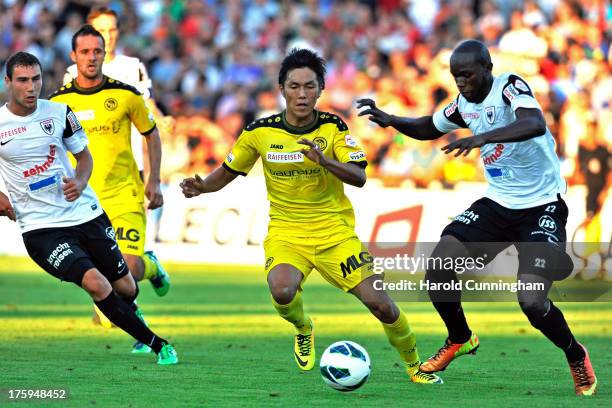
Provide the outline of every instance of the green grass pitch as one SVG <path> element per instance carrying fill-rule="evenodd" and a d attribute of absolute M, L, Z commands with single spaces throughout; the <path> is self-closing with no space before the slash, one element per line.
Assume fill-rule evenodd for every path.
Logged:
<path fill-rule="evenodd" d="M 256 269 L 169 265 L 173 286 L 167 297 L 158 299 L 147 283 L 142 283 L 139 304 L 152 328 L 175 344 L 180 360 L 179 366 L 161 367 L 156 365 L 154 355 L 130 355 L 132 339 L 118 329 L 102 329 L 91 325 L 91 302 L 83 291 L 66 283 L 60 283 L 29 262 L 12 258 L 0 258 L 0 406 L 137 407 L 315 406 L 326 407 L 496 406 L 533 407 L 612 406 L 612 303 L 559 303 L 575 334 L 589 349 L 600 383 L 598 395 L 590 399 L 574 397 L 572 381 L 563 354 L 531 327 L 515 303 L 468 303 L 464 305 L 470 324 L 482 341 L 477 355 L 461 357 L 441 374 L 445 382 L 442 386 L 413 385 L 404 374 L 395 351 L 388 343 L 379 324 L 356 299 L 335 289 L 314 274 L 305 285 L 304 302 L 316 325 L 316 347 L 318 355 L 332 342 L 344 339 L 356 341 L 367 349 L 372 359 L 372 376 L 361 389 L 351 393 L 340 393 L 324 385 L 317 369 L 306 373 L 300 372 L 293 360 L 292 330 L 275 312 L 270 303 L 263 273 Z M 446 335 L 442 324 L 430 303 L 400 303 L 417 335 L 421 357 L 425 358 L 437 350 Z M 68 399 L 61 401 L 12 401 L 8 399 L 8 389 L 68 389 Z"/>

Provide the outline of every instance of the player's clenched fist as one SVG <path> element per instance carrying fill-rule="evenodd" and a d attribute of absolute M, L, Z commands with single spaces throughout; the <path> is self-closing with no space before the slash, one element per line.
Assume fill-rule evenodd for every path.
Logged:
<path fill-rule="evenodd" d="M 86 185 L 86 184 L 77 178 L 73 178 L 63 177 L 62 179 L 63 183 L 64 183 L 62 187 L 63 191 L 66 201 L 72 202 L 79 198 L 82 192 Z"/>
<path fill-rule="evenodd" d="M 15 215 L 14 210 L 8 198 L 4 193 L 0 192 L 0 216 L 7 216 L 10 220 L 15 221 L 16 219 Z"/>

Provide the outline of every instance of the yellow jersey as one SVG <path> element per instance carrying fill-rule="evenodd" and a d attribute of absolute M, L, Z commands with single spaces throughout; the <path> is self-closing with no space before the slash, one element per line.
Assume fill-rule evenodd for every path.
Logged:
<path fill-rule="evenodd" d="M 223 165 L 228 171 L 245 176 L 261 156 L 262 160 L 270 209 L 269 235 L 297 237 L 322 238 L 329 237 L 338 238 L 354 236 L 355 221 L 353 207 L 344 192 L 344 183 L 326 169 L 305 157 L 300 150 L 306 146 L 296 143 L 300 138 L 310 139 L 320 147 L 324 155 L 344 163 L 351 162 L 363 167 L 367 166 L 366 155 L 354 137 L 350 135 L 348 128 L 344 121 L 335 114 L 315 111 L 316 117 L 313 123 L 302 128 L 296 128 L 286 122 L 284 112 L 260 119 L 246 126 L 224 161 Z"/>
<path fill-rule="evenodd" d="M 94 88 L 83 89 L 73 80 L 60 88 L 50 96 L 50 100 L 67 104 L 74 112 L 81 123 L 89 140 L 89 147 L 94 160 L 93 171 L 89 183 L 98 196 L 103 207 L 111 219 L 126 213 L 144 211 L 144 187 L 131 149 L 131 124 L 133 123 L 141 134 L 146 135 L 152 132 L 156 126 L 152 116 L 146 106 L 142 95 L 133 87 L 111 78 L 104 76 L 102 83 Z"/>

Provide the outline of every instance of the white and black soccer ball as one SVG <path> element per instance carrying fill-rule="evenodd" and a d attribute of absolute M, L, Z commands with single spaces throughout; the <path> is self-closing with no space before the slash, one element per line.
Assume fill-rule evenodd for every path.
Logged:
<path fill-rule="evenodd" d="M 351 341 L 339 341 L 330 345 L 324 352 L 320 360 L 320 368 L 322 377 L 326 384 L 335 389 L 341 391 L 351 391 L 357 389 L 363 385 L 369 377 L 371 370 L 369 355 L 363 347 L 356 343 Z"/>

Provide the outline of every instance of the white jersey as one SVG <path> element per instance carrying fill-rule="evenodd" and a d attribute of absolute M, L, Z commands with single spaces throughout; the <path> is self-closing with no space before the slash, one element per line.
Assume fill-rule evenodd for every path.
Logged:
<path fill-rule="evenodd" d="M 149 77 L 145 66 L 138 58 L 121 55 L 116 55 L 114 59 L 109 62 L 105 62 L 102 67 L 103 74 L 107 76 L 118 80 L 134 87 L 142 94 L 145 100 L 151 97 L 150 90 L 152 83 Z M 133 155 L 139 170 L 143 170 L 144 166 L 143 147 L 143 137 L 133 124 L 132 126 L 131 141 Z M 63 81 L 65 85 L 77 77 L 77 68 L 75 63 L 67 68 Z"/>
<path fill-rule="evenodd" d="M 7 104 L 0 108 L 0 174 L 4 181 L 22 233 L 36 229 L 72 226 L 87 222 L 102 214 L 103 210 L 93 190 L 87 185 L 78 199 L 72 202 L 66 201 L 62 188 L 62 176 L 73 178 L 75 174 L 66 152 L 79 153 L 87 146 L 87 138 L 74 113 L 64 104 L 39 99 L 36 111 L 27 116 L 18 116 L 9 111 Z"/>
<path fill-rule="evenodd" d="M 558 193 L 566 193 L 566 184 L 560 173 L 560 165 L 555 150 L 554 140 L 547 127 L 544 134 L 525 141 L 508 143 L 490 143 L 480 147 L 480 154 L 484 164 L 485 176 L 489 184 L 486 196 L 507 208 L 514 209 L 529 208 L 556 201 Z M 497 128 L 504 127 L 516 120 L 515 110 L 522 108 L 542 110 L 526 82 L 515 74 L 505 73 L 495 78 L 490 92 L 481 103 L 470 103 L 461 95 L 443 109 L 434 113 L 433 118 L 434 126 L 441 132 L 447 133 L 458 128 L 469 128 L 475 136 Z"/>

